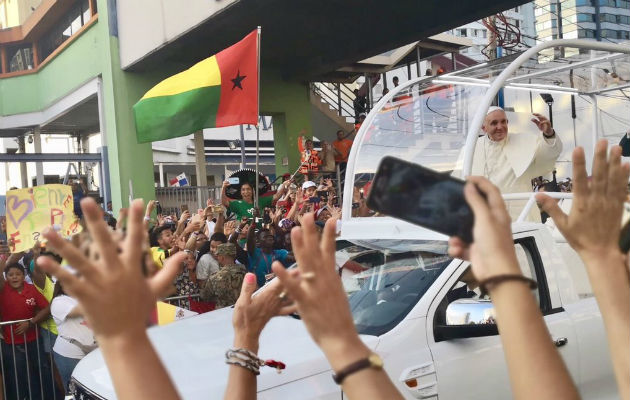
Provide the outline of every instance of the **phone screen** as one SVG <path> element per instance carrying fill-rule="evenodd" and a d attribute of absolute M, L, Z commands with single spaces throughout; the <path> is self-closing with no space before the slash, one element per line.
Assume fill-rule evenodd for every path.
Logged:
<path fill-rule="evenodd" d="M 367 201 L 368 207 L 381 213 L 413 223 L 450 236 L 457 236 L 468 243 L 472 242 L 473 214 L 463 195 L 464 182 L 445 174 L 434 171 L 425 167 L 392 157 L 385 157 L 380 164 L 374 179 Z"/>
<path fill-rule="evenodd" d="M 240 179 L 237 177 L 230 177 L 232 178 L 228 178 L 228 182 L 232 185 L 236 185 L 240 183 Z"/>

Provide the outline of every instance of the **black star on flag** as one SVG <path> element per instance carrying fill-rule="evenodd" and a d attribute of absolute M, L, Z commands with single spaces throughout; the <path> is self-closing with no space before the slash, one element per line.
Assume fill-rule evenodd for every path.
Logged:
<path fill-rule="evenodd" d="M 234 83 L 233 84 L 232 90 L 233 90 L 237 87 L 243 91 L 242 82 L 246 77 L 247 76 L 241 76 L 240 74 L 240 70 L 237 71 L 237 76 L 233 79 L 230 80 Z"/>

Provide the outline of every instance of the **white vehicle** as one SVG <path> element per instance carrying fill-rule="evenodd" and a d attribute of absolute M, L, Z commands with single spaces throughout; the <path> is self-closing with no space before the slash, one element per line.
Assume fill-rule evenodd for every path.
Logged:
<path fill-rule="evenodd" d="M 504 97 L 516 106 L 508 112 L 511 132 L 530 111 L 518 112 L 523 93 L 552 91 L 560 101 L 587 92 L 595 117 L 594 133 L 579 132 L 574 120 L 573 134 L 555 129 L 565 143 L 565 156 L 577 144 L 589 149 L 599 134 L 604 101 L 619 115 L 630 115 L 628 101 L 595 100 L 600 93 L 611 94 L 625 83 L 605 80 L 604 71 L 616 70 L 616 75 L 630 81 L 630 47 L 572 40 L 547 42 L 532 49 L 511 63 L 475 67 L 431 80 L 416 80 L 395 89 L 380 101 L 366 119 L 353 146 L 347 171 L 341 235 L 337 242 L 337 264 L 350 304 L 356 327 L 363 341 L 383 358 L 385 370 L 406 399 L 504 399 L 512 397 L 502 346 L 494 321 L 492 303 L 467 284 L 469 263 L 448 257 L 446 236 L 388 217 L 352 217 L 352 190 L 370 180 L 380 159 L 389 154 L 437 169 L 470 171 L 471 156 L 482 117 L 499 87 L 504 87 Z M 517 256 L 524 274 L 539 283 L 534 293 L 551 335 L 583 399 L 618 399 L 602 319 L 580 259 L 557 232 L 542 224 L 523 221 L 534 200 L 530 200 L 512 229 Z M 189 318 L 163 327 L 149 328 L 149 335 L 183 399 L 221 398 L 226 388 L 228 369 L 224 362 L 226 350 L 232 346 L 232 307 Z M 322 352 L 310 338 L 298 316 L 272 318 L 260 337 L 260 358 L 283 361 L 287 368 L 279 374 L 271 368 L 262 368 L 258 381 L 258 399 L 343 399 L 340 387 L 333 382 L 331 369 Z M 112 399 L 117 398 L 101 353 L 95 350 L 82 360 L 72 374 L 76 399 Z M 560 63 L 538 63 L 538 51 L 561 45 L 592 50 Z M 435 91 L 425 91 L 429 85 L 440 86 L 454 97 L 430 102 Z M 570 72 L 572 82 L 577 77 L 591 79 L 589 86 L 582 81 L 578 90 L 566 83 Z M 533 197 L 529 194 L 505 196 L 511 199 Z M 570 165 L 562 165 L 561 170 L 570 171 Z M 570 199 L 570 193 L 556 196 Z M 582 111 L 577 118 L 588 119 Z M 580 97 L 577 106 L 585 107 Z M 475 116 L 470 124 L 467 115 Z"/>

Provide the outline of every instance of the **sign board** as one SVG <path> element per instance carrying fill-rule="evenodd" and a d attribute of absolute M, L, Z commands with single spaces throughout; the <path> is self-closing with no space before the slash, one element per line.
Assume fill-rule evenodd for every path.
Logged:
<path fill-rule="evenodd" d="M 71 187 L 67 185 L 57 184 L 50 184 L 24 189 L 11 190 L 6 193 L 6 211 L 7 237 L 9 241 L 14 240 L 10 251 L 15 252 L 30 250 L 40 238 L 42 231 L 47 227 L 53 227 L 63 236 L 71 236 L 81 231 L 81 227 L 74 213 L 74 205 Z"/>

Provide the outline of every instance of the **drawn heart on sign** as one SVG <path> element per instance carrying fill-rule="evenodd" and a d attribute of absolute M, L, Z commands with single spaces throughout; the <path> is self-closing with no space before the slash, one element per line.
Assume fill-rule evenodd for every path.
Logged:
<path fill-rule="evenodd" d="M 18 201 L 18 196 L 8 196 L 6 201 L 7 209 L 7 214 L 16 229 L 20 226 L 21 222 L 33 211 L 33 203 L 28 199 Z M 20 208 L 24 205 L 26 205 L 26 209 L 20 216 Z M 19 216 L 16 221 L 15 216 Z"/>

